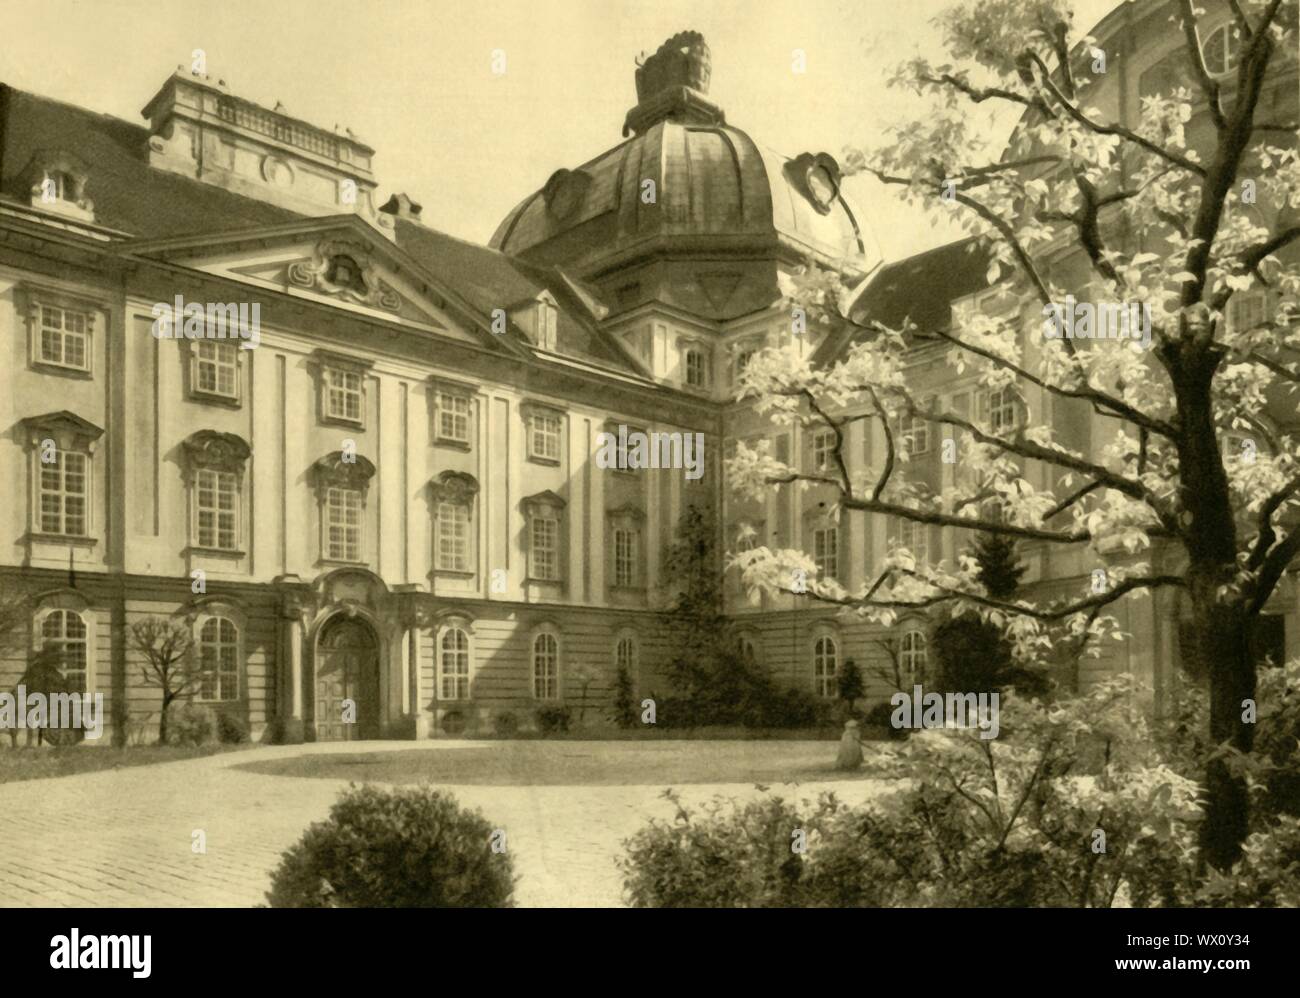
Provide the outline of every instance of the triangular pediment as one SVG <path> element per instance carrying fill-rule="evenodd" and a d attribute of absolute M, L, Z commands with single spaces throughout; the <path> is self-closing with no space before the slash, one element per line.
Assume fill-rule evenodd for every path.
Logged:
<path fill-rule="evenodd" d="M 294 298 L 308 299 L 375 318 L 423 328 L 444 336 L 478 344 L 491 343 L 502 349 L 519 350 L 508 338 L 492 335 L 490 319 L 416 260 L 353 215 L 305 220 L 254 230 L 124 243 L 123 251 L 132 256 L 162 260 Z"/>

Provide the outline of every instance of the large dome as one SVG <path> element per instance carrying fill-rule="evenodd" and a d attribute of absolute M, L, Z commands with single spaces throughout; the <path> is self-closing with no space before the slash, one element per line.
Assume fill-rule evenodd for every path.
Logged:
<path fill-rule="evenodd" d="M 746 132 L 726 124 L 722 110 L 708 99 L 708 50 L 698 33 L 682 33 L 669 40 L 637 70 L 638 105 L 629 112 L 625 132 L 633 137 L 579 167 L 557 171 L 542 189 L 525 198 L 501 223 L 490 242 L 494 248 L 546 264 L 564 264 L 589 277 L 639 258 L 703 253 L 772 259 L 810 258 L 856 277 L 867 272 L 880 257 L 858 214 L 841 193 L 839 166 L 824 152 L 788 158 L 758 145 Z"/>

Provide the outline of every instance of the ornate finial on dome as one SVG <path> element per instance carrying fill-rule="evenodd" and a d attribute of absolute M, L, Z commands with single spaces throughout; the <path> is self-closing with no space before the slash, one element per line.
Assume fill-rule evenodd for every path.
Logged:
<path fill-rule="evenodd" d="M 635 76 L 638 102 L 644 103 L 647 99 L 670 87 L 684 86 L 707 95 L 711 70 L 710 51 L 702 35 L 695 31 L 682 31 L 663 43 L 655 54 L 640 60 Z"/>
<path fill-rule="evenodd" d="M 633 131 L 639 133 L 661 120 L 690 121 L 695 123 L 722 124 L 725 120 L 722 110 L 707 97 L 711 73 L 710 50 L 702 35 L 695 31 L 683 31 L 664 42 L 654 54 L 638 59 L 635 77 L 638 105 L 628 113 L 624 128 L 624 136 Z"/>

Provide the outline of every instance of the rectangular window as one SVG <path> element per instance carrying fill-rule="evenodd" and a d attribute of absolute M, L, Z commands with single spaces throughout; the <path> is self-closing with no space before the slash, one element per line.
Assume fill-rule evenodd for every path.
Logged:
<path fill-rule="evenodd" d="M 531 522 L 531 544 L 530 575 L 537 580 L 558 581 L 559 521 L 555 517 L 543 515 L 533 515 Z"/>
<path fill-rule="evenodd" d="M 834 580 L 838 579 L 838 530 L 834 527 L 818 529 L 814 531 L 814 559 L 819 579 L 825 579 Z"/>
<path fill-rule="evenodd" d="M 836 444 L 836 436 L 834 431 L 829 429 L 815 432 L 812 439 L 812 457 L 814 470 L 828 470 L 833 467 Z"/>
<path fill-rule="evenodd" d="M 900 532 L 900 543 L 911 552 L 918 565 L 928 563 L 929 553 L 928 549 L 929 531 L 929 524 L 908 520 L 904 520 L 901 525 Z"/>
<path fill-rule="evenodd" d="M 326 367 L 326 417 L 360 423 L 362 418 L 362 375 L 356 372 Z"/>
<path fill-rule="evenodd" d="M 195 345 L 194 380 L 195 391 L 233 399 L 238 397 L 238 348 L 232 344 L 200 339 Z"/>
<path fill-rule="evenodd" d="M 985 410 L 984 417 L 990 432 L 994 434 L 1005 434 L 1015 431 L 1019 423 L 1018 398 L 1014 389 L 1009 387 L 982 393 L 980 397 L 981 407 Z"/>
<path fill-rule="evenodd" d="M 1268 301 L 1266 293 L 1261 291 L 1240 291 L 1233 294 L 1228 302 L 1226 311 L 1228 328 L 1232 331 L 1240 333 L 1249 331 L 1267 322 L 1269 318 Z"/>
<path fill-rule="evenodd" d="M 51 453 L 38 451 L 39 471 L 38 499 L 40 529 L 42 533 L 81 537 L 87 535 L 88 481 L 88 457 L 82 453 L 56 450 Z M 53 460 L 42 460 L 49 455 Z"/>
<path fill-rule="evenodd" d="M 930 449 L 930 441 L 929 424 L 922 418 L 915 416 L 904 416 L 900 426 L 900 438 L 906 445 L 910 455 L 915 456 L 926 454 Z M 926 409 L 933 405 L 932 400 L 926 400 Z"/>
<path fill-rule="evenodd" d="M 439 570 L 469 572 L 469 508 L 461 503 L 441 502 L 438 506 L 438 518 L 437 522 L 438 536 L 437 566 Z"/>
<path fill-rule="evenodd" d="M 438 435 L 440 439 L 466 444 L 470 443 L 470 398 L 445 392 L 439 392 L 437 397 L 438 419 Z"/>
<path fill-rule="evenodd" d="M 701 350 L 695 349 L 688 349 L 685 354 L 686 384 L 700 388 L 707 385 L 707 367 L 705 354 Z"/>
<path fill-rule="evenodd" d="M 614 584 L 619 587 L 634 587 L 637 583 L 637 558 L 638 534 L 635 530 L 620 528 L 614 530 Z"/>
<path fill-rule="evenodd" d="M 235 550 L 238 545 L 238 482 L 235 473 L 200 468 L 196 476 L 196 544 L 200 547 L 224 550 Z"/>
<path fill-rule="evenodd" d="M 338 487 L 330 487 L 327 492 L 326 503 L 326 557 L 331 560 L 353 562 L 360 562 L 362 547 L 362 504 L 360 491 Z"/>
<path fill-rule="evenodd" d="M 90 314 L 47 305 L 40 305 L 40 337 L 39 360 L 44 363 L 82 371 L 89 371 L 89 334 L 91 323 Z"/>
<path fill-rule="evenodd" d="M 530 457 L 556 462 L 560 459 L 561 439 L 561 420 L 559 416 L 543 413 L 533 413 L 530 422 Z"/>

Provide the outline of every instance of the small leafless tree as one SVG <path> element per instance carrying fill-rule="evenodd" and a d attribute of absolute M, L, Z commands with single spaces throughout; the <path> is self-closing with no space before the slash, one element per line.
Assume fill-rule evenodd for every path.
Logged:
<path fill-rule="evenodd" d="M 193 637 L 189 628 L 184 622 L 164 617 L 148 617 L 135 622 L 129 627 L 130 643 L 145 659 L 141 669 L 142 680 L 146 686 L 159 689 L 162 695 L 162 705 L 159 726 L 159 744 L 167 744 L 169 711 L 170 705 L 178 699 L 189 697 L 200 690 L 204 676 L 203 664 L 195 658 Z"/>

